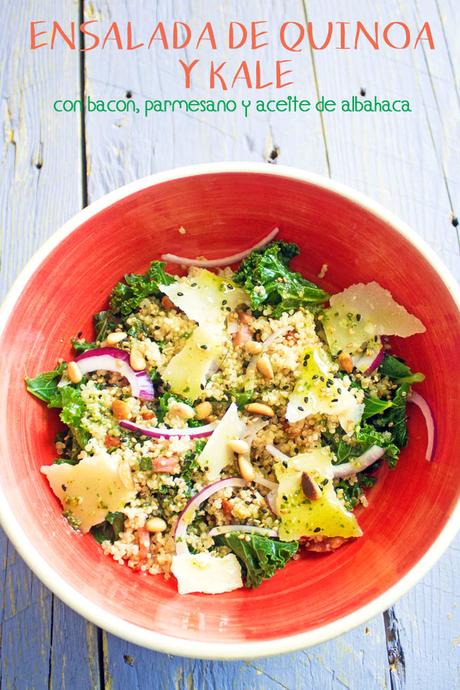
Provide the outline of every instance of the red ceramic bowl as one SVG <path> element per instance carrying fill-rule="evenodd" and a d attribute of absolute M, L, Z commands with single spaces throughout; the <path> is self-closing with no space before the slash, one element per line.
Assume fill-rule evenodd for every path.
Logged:
<path fill-rule="evenodd" d="M 0 516 L 4 528 L 27 564 L 62 600 L 96 624 L 135 643 L 170 653 L 208 658 L 239 658 L 278 653 L 316 644 L 364 622 L 394 602 L 423 575 L 450 543 L 459 522 L 460 475 L 456 389 L 459 378 L 458 345 L 460 338 L 457 289 L 449 274 L 429 248 L 403 223 L 372 201 L 334 182 L 293 169 L 244 163 L 196 166 L 155 175 L 115 191 L 83 211 L 56 233 L 31 261 L 8 296 L 0 315 L 0 353 L 3 369 L 0 385 Z M 337 291 L 354 282 L 377 280 L 426 325 L 427 333 L 394 343 L 396 350 L 427 377 L 418 389 L 430 403 L 437 421 L 438 443 L 433 463 L 425 462 L 426 431 L 419 409 L 410 410 L 410 442 L 394 471 L 383 470 L 377 486 L 370 492 L 368 509 L 359 516 L 365 536 L 329 555 L 305 555 L 256 590 L 213 596 L 198 595 L 178 596 L 174 580 L 139 575 L 107 558 L 90 536 L 79 536 L 68 527 L 39 467 L 52 461 L 56 415 L 24 391 L 23 377 L 53 367 L 57 358 L 69 356 L 69 339 L 80 330 L 91 336 L 91 315 L 104 307 L 110 288 L 125 273 L 145 270 L 150 260 L 167 251 L 193 256 L 205 254 L 210 258 L 232 254 L 256 242 L 275 226 L 280 226 L 280 237 L 299 243 L 302 253 L 294 265 L 313 280 L 325 262 L 329 268 L 324 286 Z M 177 232 L 180 225 L 187 229 L 185 236 Z"/>

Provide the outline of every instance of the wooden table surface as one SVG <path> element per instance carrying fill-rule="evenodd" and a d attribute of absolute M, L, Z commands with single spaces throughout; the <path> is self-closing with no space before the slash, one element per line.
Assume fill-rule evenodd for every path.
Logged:
<path fill-rule="evenodd" d="M 457 276 L 460 267 L 456 213 L 460 215 L 460 43 L 458 39 L 459 3 L 452 0 L 250 0 L 1 0 L 0 50 L 3 133 L 0 194 L 1 266 L 2 297 L 31 254 L 71 215 L 111 190 L 147 174 L 185 164 L 225 160 L 277 161 L 333 177 L 377 199 L 409 223 L 432 247 Z M 203 662 L 167 656 L 142 649 L 98 630 L 61 603 L 34 576 L 1 533 L 0 544 L 3 571 L 1 589 L 1 689 L 82 689 L 271 690 L 279 687 L 291 690 L 460 689 L 460 543 L 458 539 L 426 578 L 391 609 L 357 629 L 324 645 L 293 654 L 248 662 Z M 56 98 L 122 98 L 130 91 L 136 99 L 210 97 L 205 70 L 196 75 L 191 93 L 184 89 L 175 51 L 119 51 L 115 47 L 83 53 L 63 49 L 61 42 L 54 50 L 27 50 L 29 20 L 79 21 L 82 17 L 123 23 L 131 19 L 140 33 L 160 21 L 186 20 L 199 30 L 208 18 L 220 31 L 230 20 L 268 19 L 274 29 L 284 20 L 312 21 L 324 30 L 327 20 L 361 21 L 372 27 L 372 21 L 405 20 L 412 29 L 429 20 L 437 49 L 421 46 L 414 50 L 307 50 L 286 56 L 274 44 L 264 52 L 264 61 L 292 57 L 297 84 L 282 92 L 313 99 L 321 95 L 338 100 L 360 94 L 363 89 L 369 98 L 409 98 L 412 113 L 359 113 L 242 114 L 157 113 L 148 119 L 137 115 L 86 113 L 56 114 L 51 106 Z M 240 89 L 224 97 L 267 98 L 278 94 L 270 89 L 256 94 Z M 203 62 L 215 56 L 203 47 L 199 52 Z"/>

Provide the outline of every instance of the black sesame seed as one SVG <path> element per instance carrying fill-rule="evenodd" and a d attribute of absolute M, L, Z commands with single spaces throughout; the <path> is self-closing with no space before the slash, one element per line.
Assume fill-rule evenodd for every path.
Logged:
<path fill-rule="evenodd" d="M 312 379 L 318 379 L 318 375 L 316 374 L 315 373 L 312 377 Z"/>
<path fill-rule="evenodd" d="M 178 292 L 177 294 L 178 296 L 182 296 L 185 294 L 182 292 Z"/>
<path fill-rule="evenodd" d="M 357 313 L 359 314 L 356 314 L 356 320 L 359 322 L 361 319 L 361 314 Z"/>
<path fill-rule="evenodd" d="M 298 410 L 303 411 L 304 411 L 304 408 L 302 406 L 298 406 Z"/>
<path fill-rule="evenodd" d="M 321 528 L 320 527 L 316 527 L 313 531 L 316 533 L 320 532 L 321 530 Z"/>
<path fill-rule="evenodd" d="M 208 349 L 208 346 L 205 344 L 204 344 L 200 346 L 201 349 L 206 350 Z"/>
<path fill-rule="evenodd" d="M 330 401 L 333 403 L 334 403 L 338 402 L 338 398 L 335 398 Z"/>
<path fill-rule="evenodd" d="M 226 305 L 228 302 L 228 300 L 224 299 L 222 302 L 223 305 Z"/>
<path fill-rule="evenodd" d="M 305 396 L 304 398 L 304 402 L 307 403 L 308 403 L 308 396 Z"/>
<path fill-rule="evenodd" d="M 319 378 L 321 379 L 319 380 L 323 382 L 325 381 L 325 377 L 321 375 Z"/>
<path fill-rule="evenodd" d="M 191 287 L 196 287 L 197 285 L 197 283 L 195 282 L 191 284 Z"/>

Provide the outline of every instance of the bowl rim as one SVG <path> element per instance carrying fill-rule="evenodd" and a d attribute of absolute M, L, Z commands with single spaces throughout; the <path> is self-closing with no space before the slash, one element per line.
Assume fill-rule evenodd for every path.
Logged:
<path fill-rule="evenodd" d="M 112 191 L 78 212 L 50 237 L 33 255 L 17 277 L 0 308 L 0 336 L 2 335 L 19 297 L 32 276 L 46 257 L 73 231 L 92 217 L 116 202 L 143 189 L 174 180 L 211 174 L 234 173 L 251 173 L 282 177 L 311 184 L 335 193 L 358 205 L 385 222 L 400 234 L 427 260 L 445 286 L 460 310 L 460 289 L 451 273 L 427 243 L 401 219 L 368 196 L 332 179 L 297 168 L 281 165 L 271 166 L 265 163 L 240 161 L 236 162 L 204 163 L 175 168 L 147 176 Z M 322 643 L 363 624 L 392 605 L 421 579 L 436 562 L 452 542 L 460 526 L 460 499 L 442 530 L 433 543 L 406 575 L 376 598 L 347 615 L 332 622 L 302 633 L 262 641 L 217 642 L 186 640 L 186 650 L 189 657 L 205 659 L 250 659 L 290 652 Z M 148 630 L 110 613 L 81 594 L 53 571 L 10 510 L 7 496 L 0 485 L 0 523 L 21 557 L 41 581 L 68 606 L 94 624 L 125 640 L 159 652 L 183 656 L 185 639 Z"/>

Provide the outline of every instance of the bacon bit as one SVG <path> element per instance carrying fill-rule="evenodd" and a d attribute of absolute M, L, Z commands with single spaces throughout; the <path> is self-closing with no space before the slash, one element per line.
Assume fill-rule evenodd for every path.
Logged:
<path fill-rule="evenodd" d="M 222 499 L 222 507 L 224 514 L 226 517 L 230 517 L 232 514 L 233 507 L 231 503 L 226 499 Z"/>
<path fill-rule="evenodd" d="M 335 550 L 340 547 L 345 543 L 350 540 L 350 538 L 338 537 L 305 537 L 300 540 L 303 546 L 306 550 L 321 553 L 330 552 Z"/>
<path fill-rule="evenodd" d="M 145 420 L 150 420 L 154 418 L 155 417 L 155 413 L 154 412 L 150 410 L 146 410 L 141 413 L 142 418 Z"/>
<path fill-rule="evenodd" d="M 108 448 L 119 447 L 121 444 L 121 440 L 120 438 L 111 436 L 107 434 L 104 442 L 106 447 Z"/>
<path fill-rule="evenodd" d="M 287 340 L 288 339 L 297 340 L 299 339 L 299 334 L 295 331 L 288 331 L 285 336 Z"/>
<path fill-rule="evenodd" d="M 160 456 L 152 460 L 152 471 L 159 473 L 163 473 L 174 474 L 177 468 L 179 463 L 179 459 L 177 455 L 174 455 L 170 457 Z"/>
<path fill-rule="evenodd" d="M 239 347 L 243 345 L 252 339 L 252 335 L 250 330 L 248 326 L 244 323 L 238 326 L 238 330 L 232 335 L 233 344 L 235 347 Z"/>
<path fill-rule="evenodd" d="M 348 353 L 342 352 L 338 357 L 338 359 L 341 369 L 345 371 L 347 373 L 351 373 L 353 370 L 353 361 L 351 357 Z"/>
<path fill-rule="evenodd" d="M 150 535 L 146 528 L 140 528 L 136 530 L 136 536 L 138 544 L 139 550 L 139 559 L 145 562 L 148 558 L 150 550 Z"/>
<path fill-rule="evenodd" d="M 247 312 L 243 311 L 242 312 L 238 312 L 238 317 L 240 321 L 244 324 L 250 324 L 252 321 L 252 315 Z"/>
<path fill-rule="evenodd" d="M 170 309 L 175 309 L 176 307 L 174 304 L 167 295 L 164 295 L 161 300 L 161 303 L 164 308 L 169 310 Z"/>

